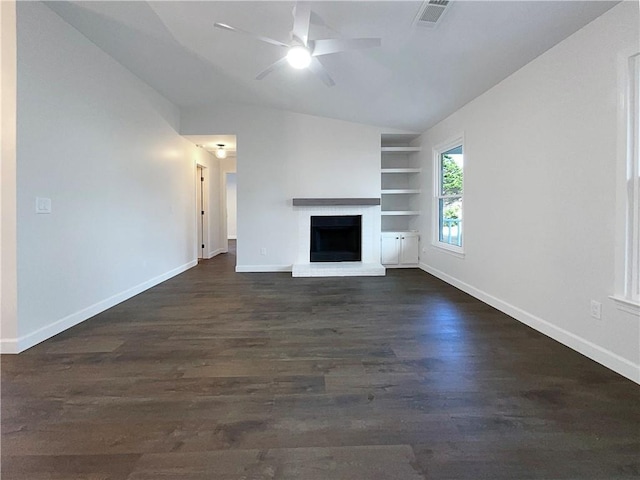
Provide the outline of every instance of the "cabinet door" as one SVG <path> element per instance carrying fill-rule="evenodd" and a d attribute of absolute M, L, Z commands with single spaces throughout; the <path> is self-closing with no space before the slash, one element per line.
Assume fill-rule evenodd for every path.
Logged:
<path fill-rule="evenodd" d="M 401 254 L 400 261 L 401 264 L 414 264 L 414 265 L 419 263 L 419 235 L 415 234 L 401 234 L 401 246 L 400 250 Z"/>
<path fill-rule="evenodd" d="M 382 234 L 381 239 L 381 263 L 385 265 L 397 265 L 400 261 L 400 234 L 388 233 L 386 234 Z"/>

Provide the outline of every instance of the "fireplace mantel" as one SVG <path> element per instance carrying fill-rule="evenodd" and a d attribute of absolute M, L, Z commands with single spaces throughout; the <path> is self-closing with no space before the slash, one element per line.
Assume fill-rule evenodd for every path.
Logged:
<path fill-rule="evenodd" d="M 380 205 L 381 201 L 380 198 L 293 198 L 293 206 L 373 206 Z"/>

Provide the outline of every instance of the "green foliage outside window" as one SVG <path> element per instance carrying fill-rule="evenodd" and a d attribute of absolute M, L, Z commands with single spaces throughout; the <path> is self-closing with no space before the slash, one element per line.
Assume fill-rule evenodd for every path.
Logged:
<path fill-rule="evenodd" d="M 442 171 L 442 194 L 447 195 L 462 195 L 463 187 L 463 170 L 451 156 L 444 154 L 441 159 Z M 444 219 L 460 219 L 460 199 L 451 199 L 445 202 Z"/>
<path fill-rule="evenodd" d="M 463 186 L 463 170 L 455 161 L 451 156 L 443 155 L 442 158 L 442 193 L 445 195 L 461 195 Z"/>

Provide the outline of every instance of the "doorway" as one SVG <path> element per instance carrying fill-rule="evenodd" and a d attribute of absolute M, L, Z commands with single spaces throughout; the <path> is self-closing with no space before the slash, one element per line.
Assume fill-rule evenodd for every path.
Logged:
<path fill-rule="evenodd" d="M 226 172 L 226 188 L 227 230 L 227 239 L 229 244 L 233 244 L 236 239 L 237 241 L 237 181 L 235 172 Z"/>
<path fill-rule="evenodd" d="M 196 172 L 196 205 L 197 241 L 196 250 L 197 248 L 197 257 L 199 260 L 206 258 L 205 253 L 207 225 L 206 216 L 207 209 L 206 206 L 206 200 L 205 169 L 202 165 L 197 165 Z"/>

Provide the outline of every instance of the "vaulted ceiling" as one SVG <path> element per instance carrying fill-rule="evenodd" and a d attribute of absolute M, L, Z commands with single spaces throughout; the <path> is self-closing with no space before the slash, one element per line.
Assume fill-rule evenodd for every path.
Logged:
<path fill-rule="evenodd" d="M 337 84 L 329 88 L 309 71 L 299 71 L 287 68 L 273 73 L 262 80 L 255 80 L 256 74 L 284 55 L 282 49 L 234 33 L 213 28 L 214 22 L 221 22 L 285 42 L 289 42 L 294 2 L 248 1 L 169 1 L 47 2 L 49 7 L 140 78 L 180 107 L 214 106 L 224 103 L 254 104 L 356 122 L 421 132 L 446 117 L 615 5 L 616 1 L 471 1 L 453 0 L 435 29 L 413 24 L 424 2 L 408 1 L 311 1 L 311 9 L 325 21 L 311 25 L 310 38 L 381 37 L 382 47 L 324 56 L 322 61 Z"/>

